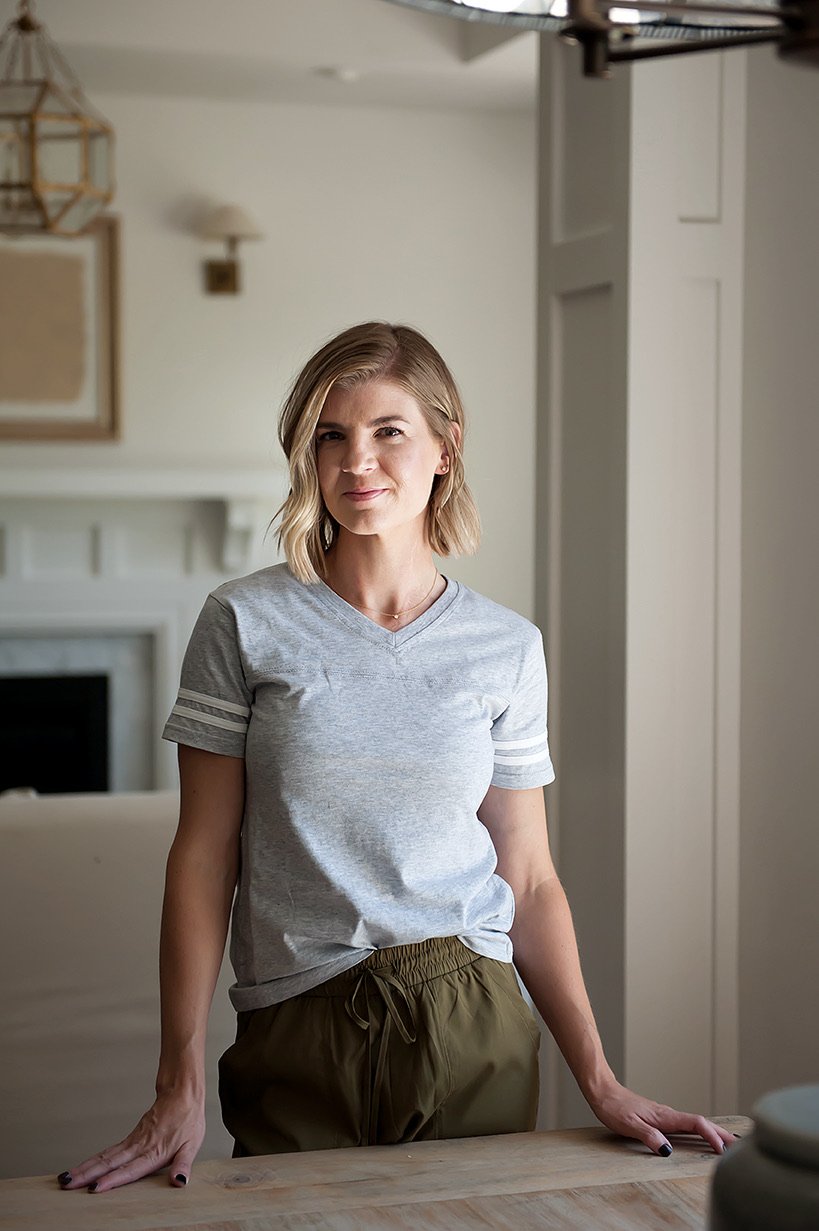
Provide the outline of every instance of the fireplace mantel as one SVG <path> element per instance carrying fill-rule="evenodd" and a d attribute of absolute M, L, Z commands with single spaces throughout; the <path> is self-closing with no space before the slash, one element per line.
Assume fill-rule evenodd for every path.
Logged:
<path fill-rule="evenodd" d="M 0 496 L 5 499 L 68 500 L 113 500 L 164 499 L 219 502 L 225 507 L 220 562 L 226 572 L 235 573 L 245 569 L 253 537 L 261 521 L 269 521 L 288 493 L 288 477 L 283 467 L 270 464 L 263 467 L 169 466 L 157 463 L 134 466 L 104 464 L 96 465 L 18 467 L 0 466 Z"/>

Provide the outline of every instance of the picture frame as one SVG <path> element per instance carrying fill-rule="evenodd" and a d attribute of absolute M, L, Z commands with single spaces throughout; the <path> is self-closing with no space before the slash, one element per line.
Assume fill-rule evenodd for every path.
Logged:
<path fill-rule="evenodd" d="M 92 222 L 83 234 L 70 238 L 50 235 L 0 236 L 0 439 L 21 441 L 116 440 L 120 439 L 119 340 L 119 271 L 120 221 L 117 215 L 105 213 Z"/>

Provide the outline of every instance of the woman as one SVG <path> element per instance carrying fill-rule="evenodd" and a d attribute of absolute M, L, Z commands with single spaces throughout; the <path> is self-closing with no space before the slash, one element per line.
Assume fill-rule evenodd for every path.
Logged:
<path fill-rule="evenodd" d="M 719 1153 L 733 1136 L 706 1119 L 656 1104 L 620 1086 L 606 1061 L 581 975 L 571 917 L 549 853 L 542 787 L 554 779 L 546 732 L 546 674 L 540 632 L 528 620 L 438 573 L 433 557 L 476 550 L 480 524 L 462 472 L 464 413 L 454 381 L 436 350 L 414 329 L 373 323 L 351 328 L 322 347 L 298 376 L 278 427 L 292 478 L 278 539 L 288 561 L 218 587 L 205 602 L 185 655 L 180 692 L 163 736 L 178 743 L 182 812 L 168 862 L 160 953 L 162 1036 L 156 1101 L 125 1140 L 59 1177 L 64 1187 L 104 1191 L 170 1165 L 170 1184 L 185 1185 L 204 1136 L 204 1034 L 234 898 L 230 950 L 237 981 L 229 991 L 238 1015 L 237 1040 L 219 1060 L 220 1099 L 237 1155 L 530 1130 L 536 1119 L 538 1028 L 516 984 L 511 957 L 594 1112 L 612 1130 L 668 1155 L 667 1132 L 696 1132 Z"/>

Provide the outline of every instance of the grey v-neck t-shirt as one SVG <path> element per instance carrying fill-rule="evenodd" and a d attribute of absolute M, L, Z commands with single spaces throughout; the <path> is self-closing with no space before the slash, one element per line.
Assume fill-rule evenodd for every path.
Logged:
<path fill-rule="evenodd" d="M 229 995 L 237 1011 L 265 1007 L 300 993 L 352 967 L 379 948 L 453 935 L 478 954 L 511 962 L 512 888 L 496 874 L 496 851 L 476 813 L 491 784 L 510 790 L 539 787 L 554 780 L 547 735 L 547 677 L 541 633 L 529 620 L 452 579 L 428 610 L 397 632 L 382 628 L 321 582 L 304 584 L 282 563 L 219 586 L 206 599 L 185 652 L 178 696 L 162 738 L 246 760 L 246 787 L 239 877 L 232 915 L 230 954 L 236 978 Z"/>

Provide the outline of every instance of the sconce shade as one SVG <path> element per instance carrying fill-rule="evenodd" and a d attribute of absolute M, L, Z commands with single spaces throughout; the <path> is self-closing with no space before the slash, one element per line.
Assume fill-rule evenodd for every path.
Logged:
<path fill-rule="evenodd" d="M 42 232 L 71 236 L 80 234 L 113 197 L 113 128 L 85 97 L 79 83 L 44 27 L 30 15 L 28 0 L 21 0 L 18 17 L 7 25 L 0 38 L 0 231 L 11 234 Z"/>
<path fill-rule="evenodd" d="M 240 272 L 236 255 L 239 240 L 260 239 L 264 236 L 245 210 L 236 205 L 227 205 L 215 209 L 205 217 L 201 227 L 202 238 L 223 240 L 226 244 L 227 259 L 206 261 L 204 266 L 206 291 L 210 294 L 238 294 L 240 289 Z"/>
<path fill-rule="evenodd" d="M 263 234 L 245 210 L 235 205 L 226 205 L 213 210 L 204 220 L 201 233 L 204 238 L 227 240 L 263 239 Z"/>

